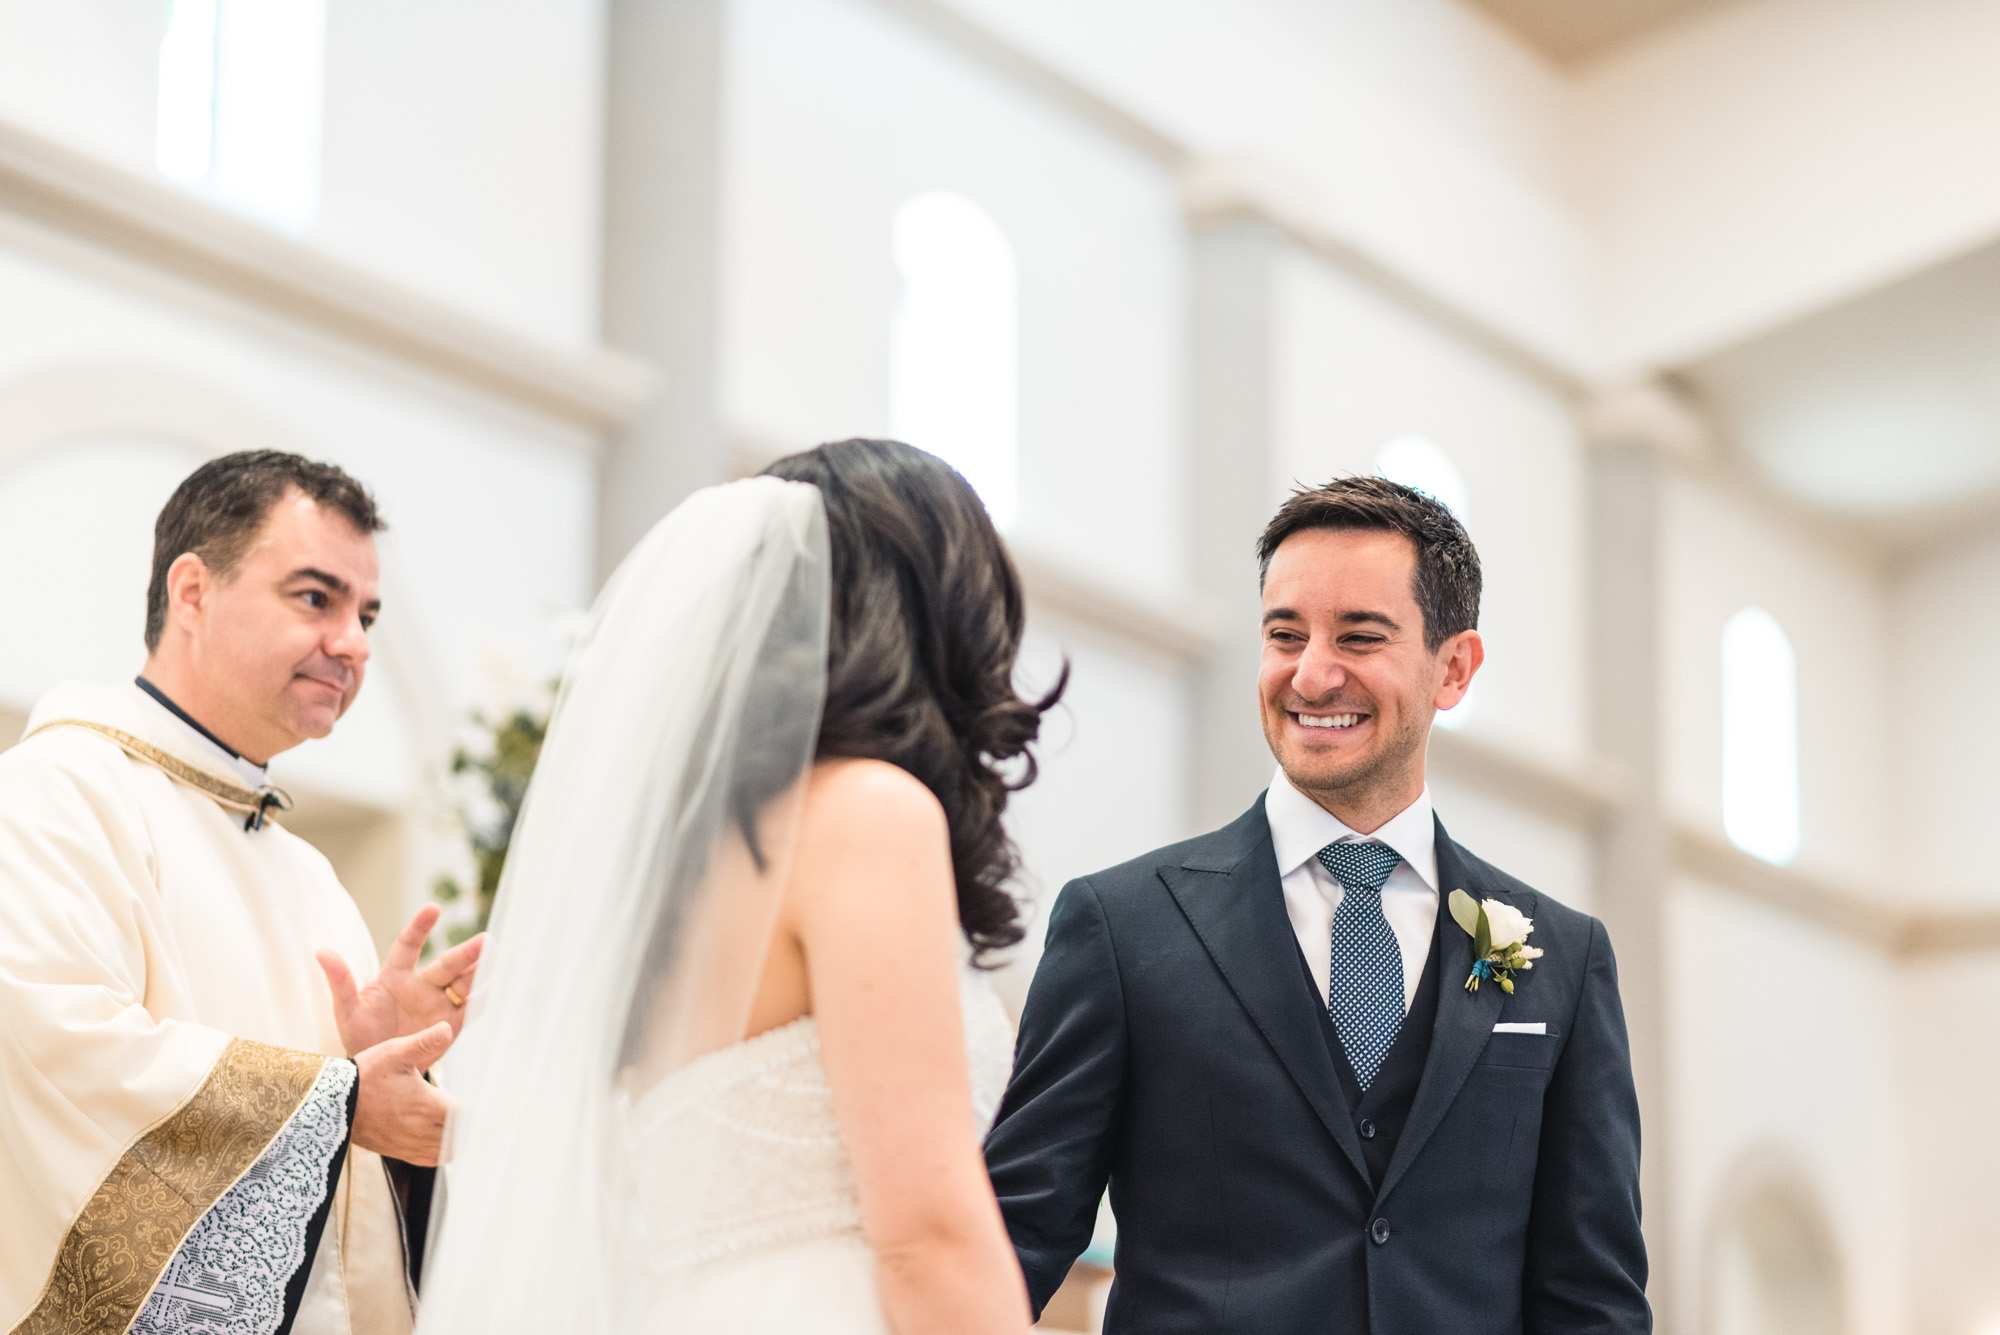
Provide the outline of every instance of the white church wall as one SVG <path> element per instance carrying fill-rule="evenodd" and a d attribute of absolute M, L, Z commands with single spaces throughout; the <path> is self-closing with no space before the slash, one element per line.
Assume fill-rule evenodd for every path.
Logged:
<path fill-rule="evenodd" d="M 1470 531 L 1480 551 L 1485 582 L 1480 626 L 1489 653 L 1461 723 L 1467 731 L 1561 764 L 1584 754 L 1587 707 L 1584 686 L 1582 445 L 1563 396 L 1368 285 L 1315 257 L 1294 251 L 1279 267 L 1274 412 L 1278 474 L 1272 481 L 1273 506 L 1296 481 L 1314 485 L 1340 473 L 1373 473 L 1381 446 L 1409 433 L 1428 437 L 1444 450 L 1465 480 Z"/>
<path fill-rule="evenodd" d="M 1990 952 L 1921 960 L 1904 966 L 1897 1022 L 1895 1077 L 1905 1110 L 1899 1145 L 1908 1165 L 1911 1204 L 1909 1240 L 1912 1330 L 1984 1333 L 2000 1328 L 2000 1270 L 1993 1265 L 1993 1240 L 2000 1235 L 2000 1141 L 1993 1135 L 1993 1111 L 2000 1106 L 2000 1071 L 1989 1055 L 2000 1049 L 2000 1010 L 1992 1002 L 2000 990 L 2000 955 Z"/>
<path fill-rule="evenodd" d="M 1322 221 L 1349 245 L 1560 362 L 1581 367 L 1594 363 L 1590 244 L 1571 205 L 1564 81 L 1544 61 L 1471 7 L 1448 0 L 1408 0 L 1392 5 L 1302 3 L 1298 0 L 1200 0 L 1174 5 L 1171 23 L 1144 0 L 942 0 L 1199 153 L 1253 159 L 1283 174 L 1311 199 Z"/>
<path fill-rule="evenodd" d="M 1716 1277 L 1704 1270 L 1710 1230 L 1733 1196 L 1746 1165 L 1778 1164 L 1796 1170 L 1824 1209 L 1836 1245 L 1845 1330 L 1895 1335 L 1908 1330 L 1964 1329 L 1910 1323 L 1908 1281 L 1914 1211 L 1907 1190 L 1906 1125 L 1895 1054 L 1906 1041 L 1898 1016 L 1899 979 L 1888 956 L 1732 894 L 1686 879 L 1676 882 L 1666 903 L 1665 938 L 1674 943 L 1668 975 L 1673 1230 L 1679 1266 L 1674 1308 L 1686 1328 L 1698 1329 Z"/>
<path fill-rule="evenodd" d="M 1773 513 L 1704 482 L 1678 477 L 1667 488 L 1663 519 L 1663 736 L 1665 798 L 1676 816 L 1722 836 L 1721 634 L 1730 617 L 1748 605 L 1773 614 L 1790 641 L 1797 662 L 1801 864 L 1850 882 L 1877 876 L 1890 852 L 1883 842 L 1891 796 L 1892 729 L 1901 727 L 1895 712 L 1868 703 L 1891 699 L 1889 671 L 1881 650 L 1888 624 L 1884 585 L 1864 556 L 1785 522 Z M 1921 887 L 1894 881 L 1885 892 L 1920 898 Z"/>
<path fill-rule="evenodd" d="M 594 344 L 598 331 L 599 190 L 602 156 L 603 0 L 429 0 L 419 6 L 387 0 L 334 0 L 327 9 L 325 123 L 320 211 L 309 237 L 329 251 L 542 339 L 579 346 Z"/>
<path fill-rule="evenodd" d="M 171 0 L 0 0 L 0 117 L 17 121 L 140 174 L 154 171 L 159 48 Z"/>
<path fill-rule="evenodd" d="M 1015 252 L 1019 298 L 1019 504 L 1011 538 L 1090 569 L 1101 580 L 1169 593 L 1181 584 L 1183 241 L 1175 183 L 1170 174 L 1066 113 L 1002 80 L 865 0 L 741 0 L 731 8 L 723 317 L 724 414 L 754 449 L 768 453 L 889 429 L 890 335 L 900 282 L 891 254 L 892 223 L 901 204 L 931 190 L 958 192 L 992 216 Z"/>
<path fill-rule="evenodd" d="M 2000 81 L 1994 80 L 1992 54 L 2000 42 L 2000 7 L 1956 0 L 1827 4 L 1822 0 L 1752 0 L 1708 7 L 1610 53 L 1581 73 L 1574 108 L 1577 177 L 1603 258 L 1602 289 L 1612 361 L 1668 363 L 1718 347 L 1947 256 L 2000 233 L 2000 179 L 1974 166 L 2000 154 Z"/>
<path fill-rule="evenodd" d="M 1894 711 L 1897 717 L 1894 763 L 1899 862 L 1905 867 L 1922 868 L 1926 892 L 1946 897 L 1967 896 L 1990 902 L 2000 895 L 1989 833 L 2000 797 L 2000 698 L 1991 687 L 1989 665 L 2000 661 L 2000 533 L 1987 532 L 1910 560 L 1894 579 L 1891 607 Z"/>

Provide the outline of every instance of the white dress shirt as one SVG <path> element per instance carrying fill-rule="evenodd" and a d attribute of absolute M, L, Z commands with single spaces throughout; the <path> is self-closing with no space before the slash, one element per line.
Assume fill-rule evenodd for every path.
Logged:
<path fill-rule="evenodd" d="M 1292 786 L 1280 768 L 1264 798 L 1287 912 L 1303 955 L 1313 973 L 1323 1001 L 1328 998 L 1332 923 L 1344 889 L 1316 858 L 1320 848 L 1338 841 L 1379 842 L 1402 856 L 1382 888 L 1382 911 L 1397 939 L 1402 955 L 1406 1012 L 1412 1001 L 1430 950 L 1438 906 L 1437 865 L 1432 805 L 1427 786 L 1413 803 L 1370 835 L 1360 835 Z"/>

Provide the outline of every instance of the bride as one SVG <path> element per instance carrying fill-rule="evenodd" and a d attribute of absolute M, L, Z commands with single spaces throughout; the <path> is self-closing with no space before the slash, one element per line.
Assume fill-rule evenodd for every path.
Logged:
<path fill-rule="evenodd" d="M 456 1109 L 426 1261 L 419 1335 L 521 1331 L 762 1332 L 849 1334 L 1025 1331 L 1028 1297 L 979 1153 L 1011 1066 L 1012 1030 L 977 965 L 1023 934 L 1005 887 L 1016 857 L 999 821 L 1009 792 L 1035 775 L 1027 748 L 1062 685 L 1031 704 L 1011 684 L 1024 618 L 1018 578 L 980 502 L 956 471 L 896 442 L 851 440 L 786 458 L 761 477 L 697 493 L 653 529 L 606 586 L 567 676 L 500 889 L 480 988 L 450 1071 Z"/>

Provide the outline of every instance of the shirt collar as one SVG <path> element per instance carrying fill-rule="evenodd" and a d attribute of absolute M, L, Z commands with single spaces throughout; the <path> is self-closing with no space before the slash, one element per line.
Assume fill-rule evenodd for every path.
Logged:
<path fill-rule="evenodd" d="M 173 721 L 174 726 L 214 761 L 218 761 L 245 786 L 255 791 L 268 783 L 268 768 L 254 764 L 229 748 L 149 681 L 140 675 L 133 683 L 153 705 Z"/>
<path fill-rule="evenodd" d="M 1427 785 L 1410 805 L 1370 835 L 1360 835 L 1293 786 L 1280 767 L 1265 795 L 1266 815 L 1271 831 L 1281 879 L 1315 858 L 1320 849 L 1341 839 L 1377 841 L 1396 851 L 1431 890 L 1437 890 L 1437 865 L 1433 808 Z"/>

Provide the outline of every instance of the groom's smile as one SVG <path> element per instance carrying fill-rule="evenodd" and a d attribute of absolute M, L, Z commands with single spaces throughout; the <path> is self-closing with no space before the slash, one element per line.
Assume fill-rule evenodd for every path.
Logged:
<path fill-rule="evenodd" d="M 1292 716 L 1301 726 L 1312 729 L 1349 731 L 1363 723 L 1367 716 L 1360 713 L 1343 713 L 1327 715 L 1317 715 L 1293 710 Z"/>

